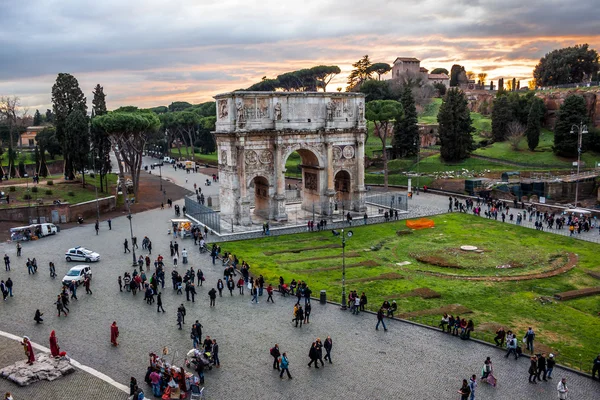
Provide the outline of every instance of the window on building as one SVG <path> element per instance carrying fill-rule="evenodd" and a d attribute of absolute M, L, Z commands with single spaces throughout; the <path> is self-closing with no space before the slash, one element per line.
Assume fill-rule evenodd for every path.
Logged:
<path fill-rule="evenodd" d="M 29 139 L 28 142 L 30 147 L 34 147 L 35 146 L 34 139 Z"/>

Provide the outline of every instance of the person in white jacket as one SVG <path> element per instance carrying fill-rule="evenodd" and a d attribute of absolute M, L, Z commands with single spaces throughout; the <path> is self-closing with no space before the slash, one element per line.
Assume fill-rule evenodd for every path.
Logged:
<path fill-rule="evenodd" d="M 568 388 L 566 382 L 566 378 L 562 378 L 560 382 L 558 383 L 557 388 L 559 399 L 564 400 L 568 399 L 567 398 L 568 392 Z"/>

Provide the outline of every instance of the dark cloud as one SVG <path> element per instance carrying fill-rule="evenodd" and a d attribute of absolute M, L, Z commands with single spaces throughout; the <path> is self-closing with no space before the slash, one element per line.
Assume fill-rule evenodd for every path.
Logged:
<path fill-rule="evenodd" d="M 589 0 L 570 2 L 531 0 L 424 0 L 419 2 L 404 0 L 304 0 L 300 3 L 289 0 L 270 0 L 254 1 L 222 0 L 218 2 L 181 0 L 174 6 L 167 6 L 164 0 L 104 0 L 100 2 L 27 0 L 0 7 L 0 93 L 21 93 L 37 103 L 47 95 L 57 72 L 71 72 L 90 85 L 101 82 L 107 87 L 114 86 L 115 98 L 186 95 L 185 90 L 211 92 L 247 86 L 258 79 L 312 64 L 338 64 L 344 69 L 364 54 L 369 53 L 374 60 L 391 63 L 396 56 L 415 56 L 423 60 L 426 67 L 442 66 L 449 68 L 453 63 L 479 65 L 478 70 L 491 72 L 499 66 L 507 67 L 507 63 L 522 68 L 522 60 L 534 62 L 550 50 L 587 39 L 594 45 L 600 44 L 597 19 L 597 2 Z M 176 85 L 169 89 L 162 86 L 170 83 Z"/>

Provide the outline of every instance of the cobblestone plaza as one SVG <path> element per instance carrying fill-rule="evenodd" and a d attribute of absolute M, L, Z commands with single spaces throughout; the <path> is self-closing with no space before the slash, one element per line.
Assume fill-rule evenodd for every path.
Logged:
<path fill-rule="evenodd" d="M 257 304 L 251 304 L 249 294 L 217 297 L 215 308 L 210 308 L 207 293 L 222 275 L 222 266 L 213 264 L 207 254 L 200 254 L 191 239 L 178 240 L 181 249 L 188 248 L 190 264 L 175 267 L 181 272 L 190 266 L 203 269 L 206 279 L 193 304 L 173 291 L 169 277 L 174 267 L 169 256 L 168 220 L 174 216 L 172 208 L 141 213 L 133 215 L 133 229 L 139 244 L 145 235 L 153 241 L 152 260 L 161 253 L 166 259 L 166 283 L 162 291 L 165 313 L 156 313 L 156 305 L 147 305 L 142 296 L 118 291 L 117 276 L 131 270 L 132 254 L 123 254 L 123 240 L 129 237 L 129 221 L 124 217 L 113 219 L 111 232 L 105 222 L 101 223 L 100 235 L 95 235 L 93 223 L 62 231 L 58 235 L 23 245 L 23 256 L 17 258 L 15 244 L 3 243 L 0 250 L 11 257 L 12 272 L 0 271 L 0 279 L 13 278 L 15 296 L 0 304 L 1 330 L 20 336 L 27 335 L 34 342 L 48 347 L 49 332 L 55 329 L 61 346 L 74 359 L 105 374 L 125 386 L 132 375 L 142 382 L 150 352 L 158 352 L 166 345 L 170 350 L 169 358 L 177 365 L 181 365 L 186 352 L 193 346 L 188 331 L 196 318 L 204 325 L 203 334 L 218 339 L 222 368 L 205 372 L 208 399 L 280 399 L 298 396 L 327 399 L 363 398 L 368 399 L 456 399 L 462 380 L 480 372 L 486 356 L 492 357 L 499 384 L 496 389 L 480 383 L 476 398 L 493 399 L 557 399 L 556 386 L 560 377 L 567 376 L 571 399 L 597 399 L 600 383 L 556 367 L 553 382 L 532 385 L 527 383 L 528 359 L 505 359 L 503 351 L 472 341 L 463 341 L 436 331 L 399 321 L 387 321 L 388 332 L 375 330 L 376 317 L 369 313 L 353 315 L 332 304 L 322 305 L 313 299 L 311 323 L 297 329 L 291 323 L 294 300 L 275 295 L 275 304 L 266 303 L 266 293 Z M 81 397 L 99 399 L 126 398 L 126 394 L 82 371 L 57 382 L 43 382 L 26 389 L 18 389 L 8 381 L 0 380 L 0 392 L 12 391 L 16 399 L 62 399 L 76 396 L 71 390 L 75 384 Z M 74 263 L 65 263 L 64 250 L 81 244 L 100 253 L 101 261 L 93 265 L 92 295 L 87 295 L 82 287 L 78 291 L 78 300 L 71 300 L 69 317 L 56 317 L 54 300 L 60 289 L 60 279 Z M 324 340 L 329 334 L 333 340 L 332 363 L 319 370 L 307 367 L 309 347 L 317 336 Z M 273 369 L 269 349 L 276 343 L 289 355 L 292 380 L 281 380 Z M 19 358 L 22 347 L 15 341 L 0 339 L 2 366 Z M 173 180 L 189 188 L 195 183 L 201 184 L 207 176 L 176 171 L 162 171 Z M 115 348 L 110 345 L 109 325 L 116 320 L 120 329 L 120 346 Z M 176 309 L 182 302 L 186 307 L 185 329 L 177 330 Z M 27 257 L 36 257 L 39 267 L 37 275 L 28 275 L 25 265 Z M 45 323 L 36 325 L 32 319 L 37 308 L 44 312 Z M 51 260 L 56 264 L 57 280 L 50 279 L 47 266 Z M 429 211 L 438 202 L 422 200 Z M 329 298 L 338 299 L 338 293 L 328 293 Z M 439 204 L 446 205 L 448 200 L 441 196 Z M 151 388 L 142 383 L 148 397 Z M 140 246 L 136 253 L 146 255 Z M 322 288 L 313 287 L 314 294 Z"/>

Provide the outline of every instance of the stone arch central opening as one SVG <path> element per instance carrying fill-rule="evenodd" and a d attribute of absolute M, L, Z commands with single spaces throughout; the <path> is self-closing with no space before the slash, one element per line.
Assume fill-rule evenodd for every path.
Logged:
<path fill-rule="evenodd" d="M 306 149 L 298 149 L 289 154 L 285 160 L 286 178 L 299 179 L 295 185 L 288 181 L 287 190 L 298 190 L 301 200 L 301 209 L 308 211 L 314 211 L 320 213 L 323 200 L 321 195 L 326 183 L 326 178 L 324 169 L 320 164 L 318 156 L 312 150 Z"/>

